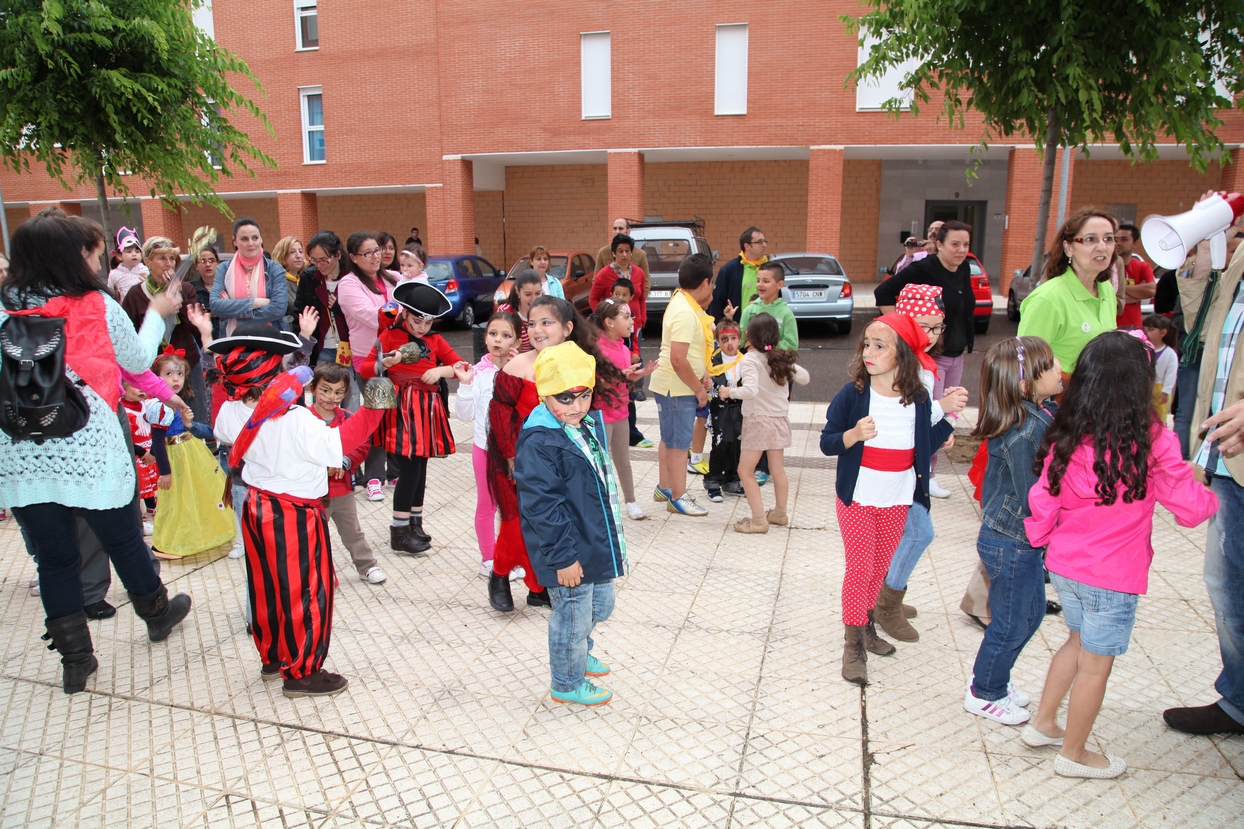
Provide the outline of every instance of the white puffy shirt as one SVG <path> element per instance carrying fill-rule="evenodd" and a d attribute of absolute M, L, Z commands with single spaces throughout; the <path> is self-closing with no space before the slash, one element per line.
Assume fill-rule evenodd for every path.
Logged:
<path fill-rule="evenodd" d="M 486 451 L 489 426 L 489 411 L 497 369 L 489 360 L 481 360 L 475 367 L 475 374 L 472 384 L 460 383 L 455 397 L 454 406 L 455 415 L 460 421 L 473 422 L 474 436 L 474 445 Z"/>
<path fill-rule="evenodd" d="M 249 486 L 275 493 L 309 500 L 322 498 L 328 494 L 328 467 L 341 467 L 343 453 L 339 431 L 328 426 L 320 417 L 304 407 L 294 406 L 284 415 L 261 426 L 257 436 L 244 456 L 243 480 Z M 252 409 L 240 401 L 228 401 L 221 407 L 214 428 L 217 438 L 224 443 L 232 445 L 250 417 Z"/>

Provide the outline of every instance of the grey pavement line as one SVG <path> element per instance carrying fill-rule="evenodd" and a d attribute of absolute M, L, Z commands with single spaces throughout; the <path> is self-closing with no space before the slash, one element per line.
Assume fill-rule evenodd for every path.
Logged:
<path fill-rule="evenodd" d="M 890 812 L 870 812 L 866 805 L 864 809 L 836 806 L 796 799 L 745 793 L 735 790 L 727 792 L 616 774 L 570 769 L 531 762 L 511 760 L 459 750 L 437 748 L 397 740 L 373 737 L 263 718 L 203 709 L 183 704 L 155 701 L 136 696 L 104 692 L 88 689 L 84 693 L 111 699 L 157 706 L 243 722 L 397 748 L 406 748 L 452 757 L 497 763 L 538 772 L 557 773 L 606 781 L 643 785 L 655 788 L 801 807 L 820 812 L 855 813 L 865 816 L 865 827 L 871 827 L 868 815 L 975 829 L 1032 829 L 1021 825 L 982 823 Z M 255 802 L 289 805 L 278 801 L 253 797 L 226 789 L 177 781 L 179 784 Z M 0 673 L 3 678 L 56 689 L 60 689 L 60 683 L 43 681 Z M 144 776 L 141 772 L 90 763 L 61 756 L 57 759 Z M 335 815 L 330 806 L 328 811 L 290 806 L 293 810 Z M 56 757 L 42 752 L 28 752 L 18 749 L 19 753 L 29 753 L 33 756 Z M 172 779 L 156 773 L 156 779 Z"/>

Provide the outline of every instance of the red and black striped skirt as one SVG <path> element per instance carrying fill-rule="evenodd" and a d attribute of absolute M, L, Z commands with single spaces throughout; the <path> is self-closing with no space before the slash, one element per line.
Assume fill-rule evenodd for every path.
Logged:
<path fill-rule="evenodd" d="M 455 444 L 444 400 L 437 390 L 423 390 L 412 385 L 398 387 L 398 408 L 386 412 L 377 431 L 375 439 L 376 445 L 383 446 L 387 452 L 405 457 L 444 457 L 455 452 Z"/>

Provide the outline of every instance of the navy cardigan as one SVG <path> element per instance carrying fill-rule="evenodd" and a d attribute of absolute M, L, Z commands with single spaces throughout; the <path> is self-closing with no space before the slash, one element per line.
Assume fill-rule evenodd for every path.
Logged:
<path fill-rule="evenodd" d="M 868 387 L 862 393 L 851 383 L 847 383 L 836 395 L 827 410 L 827 422 L 822 432 L 820 446 L 824 455 L 838 455 L 836 482 L 837 497 L 847 506 L 852 502 L 862 458 L 864 442 L 858 442 L 848 449 L 844 444 L 844 433 L 855 427 L 858 421 L 869 414 L 870 394 Z M 930 505 L 928 491 L 929 470 L 931 457 L 953 432 L 953 425 L 945 418 L 935 425 L 930 425 L 932 410 L 931 400 L 927 398 L 916 403 L 915 438 L 915 466 L 917 477 L 913 500 L 928 509 Z"/>

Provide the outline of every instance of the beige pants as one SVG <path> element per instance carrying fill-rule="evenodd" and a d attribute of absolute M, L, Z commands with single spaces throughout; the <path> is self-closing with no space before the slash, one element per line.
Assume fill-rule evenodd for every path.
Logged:
<path fill-rule="evenodd" d="M 376 563 L 373 552 L 367 541 L 359 522 L 355 497 L 352 493 L 336 497 L 325 497 L 324 502 L 326 516 L 331 519 L 351 557 L 359 575 L 364 577 Z"/>
<path fill-rule="evenodd" d="M 969 581 L 960 606 L 964 613 L 980 618 L 983 623 L 988 624 L 991 618 L 989 599 L 990 579 L 983 564 L 978 560 Z"/>

